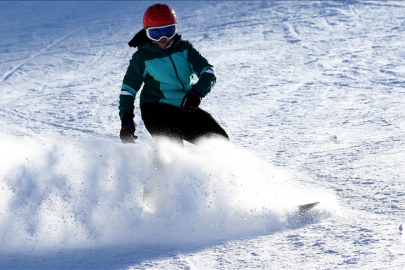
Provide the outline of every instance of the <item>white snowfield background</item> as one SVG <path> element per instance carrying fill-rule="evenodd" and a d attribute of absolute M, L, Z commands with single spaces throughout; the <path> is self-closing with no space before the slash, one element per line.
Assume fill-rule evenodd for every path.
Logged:
<path fill-rule="evenodd" d="M 146 7 L 157 2 L 75 2 L 4 2 L 0 5 L 0 269 L 379 269 L 403 269 L 405 265 L 405 240 L 402 229 L 405 223 L 405 3 L 398 1 L 275 1 L 255 2 L 182 1 L 166 2 L 177 12 L 179 34 L 189 41 L 216 67 L 217 83 L 210 94 L 202 100 L 201 107 L 211 113 L 229 134 L 231 143 L 212 139 L 180 147 L 167 141 L 155 142 L 143 126 L 137 97 L 135 115 L 138 143 L 134 145 L 121 144 L 119 137 L 118 101 L 121 83 L 134 50 L 126 44 L 142 27 L 142 17 Z M 320 201 L 318 206 L 306 214 L 300 214 L 296 205 Z"/>

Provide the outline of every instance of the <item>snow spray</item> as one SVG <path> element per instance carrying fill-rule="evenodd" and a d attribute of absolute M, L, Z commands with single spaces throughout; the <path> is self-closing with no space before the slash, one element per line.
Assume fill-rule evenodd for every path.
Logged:
<path fill-rule="evenodd" d="M 241 149 L 226 141 L 212 139 L 200 142 L 198 146 L 191 145 L 181 146 L 169 141 L 150 142 L 131 145 L 100 139 L 93 139 L 80 143 L 40 142 L 27 139 L 6 139 L 0 143 L 2 151 L 0 177 L 0 251 L 87 247 L 117 244 L 180 244 L 187 243 L 200 244 L 208 241 L 241 238 L 271 233 L 288 227 L 297 215 L 297 204 L 321 200 L 325 206 L 336 204 L 336 198 L 331 192 L 321 189 L 312 189 L 302 186 L 290 176 L 286 170 L 278 168 L 262 161 L 249 150 Z M 333 207 L 323 207 L 312 216 L 316 221 L 334 214 Z"/>

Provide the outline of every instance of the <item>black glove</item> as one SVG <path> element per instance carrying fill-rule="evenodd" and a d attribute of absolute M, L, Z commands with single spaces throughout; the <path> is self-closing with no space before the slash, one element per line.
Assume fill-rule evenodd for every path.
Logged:
<path fill-rule="evenodd" d="M 135 143 L 135 141 L 137 138 L 138 137 L 134 135 L 136 129 L 134 128 L 136 127 L 132 119 L 134 118 L 132 117 L 131 117 L 126 113 L 125 113 L 123 118 L 121 119 L 122 125 L 120 132 L 120 138 L 123 143 Z"/>
<path fill-rule="evenodd" d="M 135 143 L 135 141 L 137 138 L 138 137 L 134 135 L 135 131 L 135 127 L 133 124 L 132 126 L 124 127 L 121 128 L 120 133 L 120 138 L 123 143 Z"/>
<path fill-rule="evenodd" d="M 180 108 L 181 110 L 186 113 L 195 112 L 199 105 L 200 105 L 202 97 L 201 96 L 196 90 L 192 90 L 186 94 L 183 99 Z"/>

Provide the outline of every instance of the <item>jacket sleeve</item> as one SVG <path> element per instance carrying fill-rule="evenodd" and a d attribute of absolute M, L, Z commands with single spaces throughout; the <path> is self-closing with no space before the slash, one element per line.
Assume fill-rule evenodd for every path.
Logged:
<path fill-rule="evenodd" d="M 132 121 L 134 114 L 134 103 L 136 95 L 142 85 L 144 78 L 143 74 L 145 69 L 145 64 L 140 58 L 137 52 L 133 55 L 125 75 L 121 89 L 119 103 L 119 113 L 120 119 L 125 120 L 125 122 Z"/>
<path fill-rule="evenodd" d="M 190 47 L 188 51 L 188 59 L 191 65 L 194 72 L 196 73 L 199 81 L 192 87 L 197 91 L 204 97 L 209 93 L 216 82 L 216 77 L 214 71 L 214 67 L 209 63 L 207 59 L 202 56 L 193 46 L 191 43 L 189 43 Z"/>

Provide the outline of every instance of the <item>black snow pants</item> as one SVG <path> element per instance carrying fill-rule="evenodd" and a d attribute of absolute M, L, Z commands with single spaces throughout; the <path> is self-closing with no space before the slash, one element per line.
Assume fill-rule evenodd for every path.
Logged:
<path fill-rule="evenodd" d="M 229 140 L 227 133 L 225 131 L 215 119 L 207 112 L 199 108 L 195 112 L 189 113 L 184 113 L 177 107 L 171 105 L 159 103 L 147 103 L 140 106 L 143 121 L 146 128 L 153 138 L 163 136 L 175 141 L 182 143 L 185 140 L 192 143 L 196 143 L 201 138 L 205 137 L 218 136 L 223 137 Z"/>

